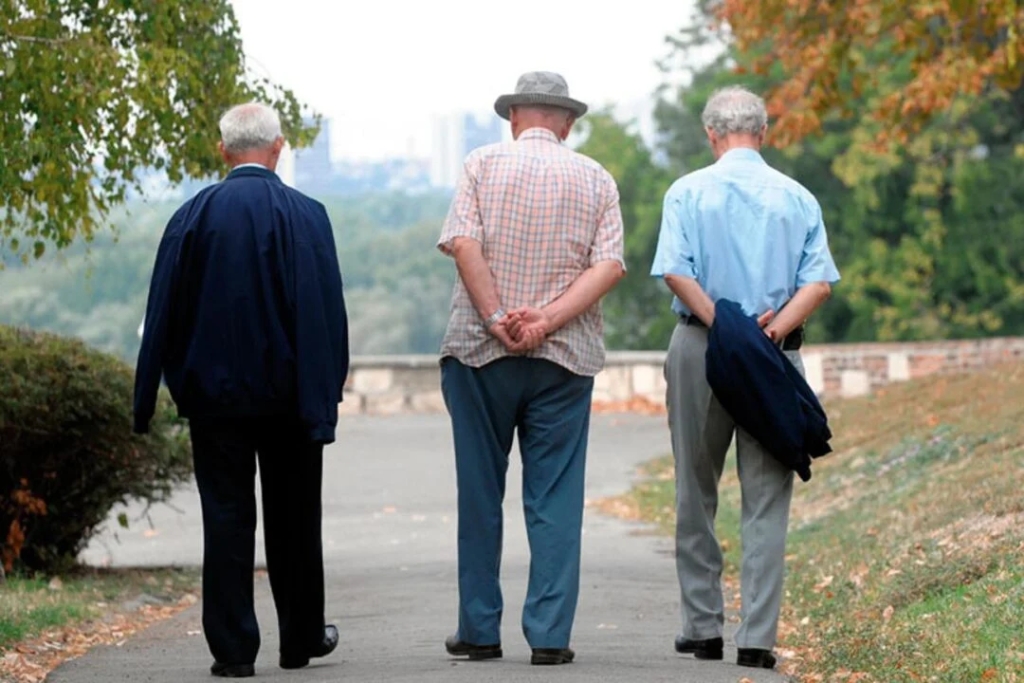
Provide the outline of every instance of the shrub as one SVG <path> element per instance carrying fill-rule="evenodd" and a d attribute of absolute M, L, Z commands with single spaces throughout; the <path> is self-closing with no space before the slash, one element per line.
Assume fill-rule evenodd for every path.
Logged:
<path fill-rule="evenodd" d="M 184 421 L 180 420 L 171 401 L 163 391 L 148 436 L 132 435 L 132 403 L 134 371 L 115 357 L 94 350 L 77 340 L 0 326 L 0 539 L 3 563 L 8 570 L 15 565 L 31 571 L 60 572 L 72 565 L 87 540 L 106 519 L 113 506 L 135 498 L 154 503 L 167 498 L 176 484 L 186 481 L 191 473 L 190 448 Z"/>

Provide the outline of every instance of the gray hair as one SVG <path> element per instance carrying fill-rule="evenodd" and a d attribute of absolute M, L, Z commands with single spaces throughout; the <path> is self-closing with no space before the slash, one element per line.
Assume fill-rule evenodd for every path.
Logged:
<path fill-rule="evenodd" d="M 251 102 L 232 107 L 220 119 L 219 126 L 224 147 L 228 152 L 237 153 L 268 148 L 282 135 L 280 119 L 276 111 L 266 104 Z"/>
<path fill-rule="evenodd" d="M 719 136 L 734 134 L 758 135 L 766 127 L 768 118 L 765 104 L 762 98 L 741 86 L 729 86 L 715 91 L 709 99 L 702 113 L 702 124 Z"/>

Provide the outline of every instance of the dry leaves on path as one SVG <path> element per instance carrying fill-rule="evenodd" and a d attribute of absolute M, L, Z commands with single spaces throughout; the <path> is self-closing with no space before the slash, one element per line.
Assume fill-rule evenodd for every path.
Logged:
<path fill-rule="evenodd" d="M 64 662 L 82 656 L 94 647 L 101 645 L 121 646 L 131 636 L 157 622 L 172 617 L 198 601 L 196 594 L 188 593 L 174 603 L 167 605 L 144 605 L 133 611 L 125 613 L 109 613 L 100 618 L 46 631 L 36 637 L 21 642 L 4 652 L 0 658 L 0 680 L 16 683 L 42 683 L 51 671 Z"/>

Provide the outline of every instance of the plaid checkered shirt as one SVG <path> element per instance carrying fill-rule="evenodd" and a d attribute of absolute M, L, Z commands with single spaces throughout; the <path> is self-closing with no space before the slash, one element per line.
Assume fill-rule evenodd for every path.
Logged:
<path fill-rule="evenodd" d="M 438 243 L 439 250 L 450 255 L 452 242 L 459 237 L 475 238 L 482 244 L 484 257 L 492 271 L 502 307 L 507 311 L 523 306 L 542 307 L 560 297 L 584 271 L 600 261 L 613 260 L 623 265 L 623 226 L 617 186 L 611 175 L 599 163 L 566 147 L 553 132 L 537 127 L 522 132 L 516 141 L 485 146 L 470 153 Z M 605 357 L 603 320 L 600 301 L 555 332 L 525 356 L 549 360 L 579 375 L 594 376 L 603 368 Z M 455 285 L 449 321 L 440 356 L 450 356 L 471 367 L 479 367 L 510 354 L 503 344 L 488 332 L 461 279 Z"/>

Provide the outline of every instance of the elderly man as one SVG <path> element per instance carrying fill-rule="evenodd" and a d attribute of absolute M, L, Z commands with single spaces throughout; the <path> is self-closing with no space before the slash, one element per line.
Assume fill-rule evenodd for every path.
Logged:
<path fill-rule="evenodd" d="M 495 112 L 510 121 L 514 142 L 483 147 L 471 153 L 440 238 L 439 249 L 454 257 L 459 275 L 442 352 L 442 388 L 453 426 L 458 494 L 459 631 L 445 642 L 448 654 L 476 659 L 501 657 L 500 630 L 503 605 L 499 579 L 503 527 L 502 508 L 509 454 L 517 432 L 523 464 L 523 501 L 532 555 L 521 628 L 532 649 L 532 664 L 563 664 L 574 660 L 569 644 L 578 596 L 585 462 L 593 377 L 604 365 L 603 326 L 600 300 L 624 274 L 622 221 L 616 184 L 605 168 L 561 144 L 587 105 L 569 97 L 565 79 L 549 71 L 523 74 L 514 93 L 497 98 Z"/>
<path fill-rule="evenodd" d="M 740 666 L 774 668 L 774 654 L 783 584 L 785 542 L 794 474 L 734 422 L 712 393 L 704 370 L 709 328 L 715 323 L 715 302 L 736 301 L 746 315 L 756 317 L 769 338 L 780 344 L 791 362 L 802 372 L 799 354 L 804 320 L 830 295 L 830 284 L 840 279 L 828 247 L 820 205 L 803 186 L 767 165 L 759 152 L 768 126 L 763 99 L 744 89 L 732 86 L 714 93 L 701 117 L 717 163 L 677 179 L 665 195 L 662 226 L 651 275 L 663 278 L 675 296 L 672 306 L 681 319 L 673 334 L 665 366 L 670 429 L 676 469 L 677 505 L 677 568 L 683 604 L 683 631 L 676 641 L 676 651 L 705 659 L 723 659 L 724 608 L 721 586 L 722 556 L 714 531 L 718 484 L 729 445 L 735 435 L 742 504 L 741 624 L 735 636 Z"/>
<path fill-rule="evenodd" d="M 252 677 L 261 636 L 253 606 L 256 509 L 254 478 L 258 458 L 262 489 L 267 565 L 280 628 L 280 667 L 297 668 L 331 652 L 339 642 L 337 628 L 325 625 L 321 521 L 322 448 L 334 441 L 337 411 L 349 365 L 347 323 L 339 265 L 331 226 L 323 205 L 284 185 L 274 172 L 284 143 L 277 113 L 266 105 L 251 103 L 232 108 L 220 119 L 222 157 L 232 169 L 225 179 L 189 200 L 171 217 L 156 257 L 136 378 L 135 431 L 145 433 L 152 415 L 162 374 L 181 415 L 189 419 L 196 478 L 202 503 L 204 535 L 203 630 L 215 660 L 211 672 L 222 677 Z"/>

